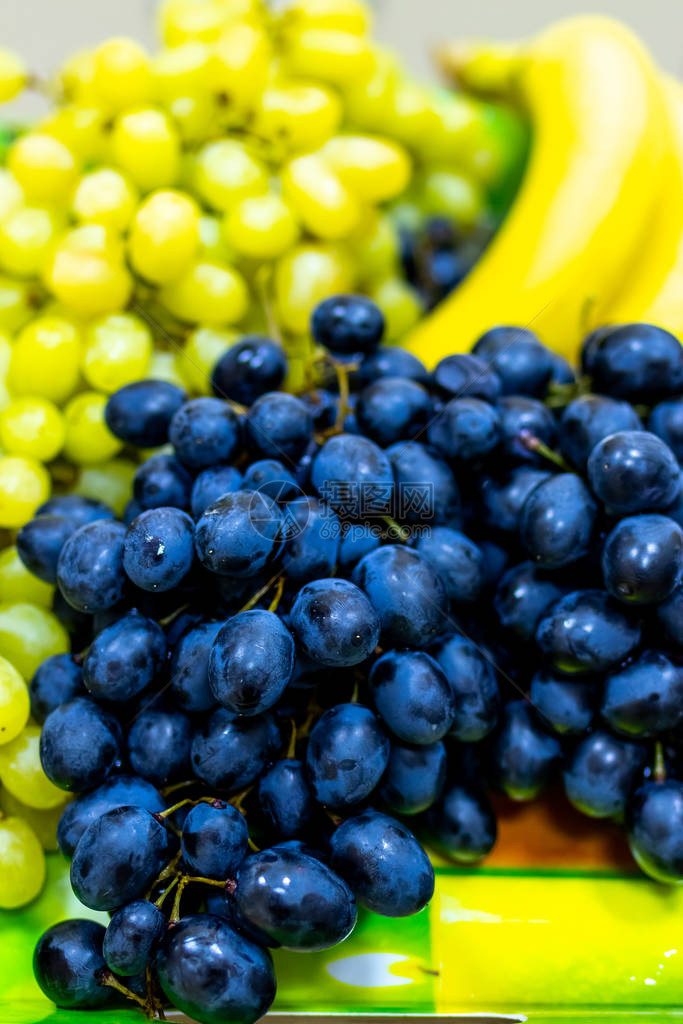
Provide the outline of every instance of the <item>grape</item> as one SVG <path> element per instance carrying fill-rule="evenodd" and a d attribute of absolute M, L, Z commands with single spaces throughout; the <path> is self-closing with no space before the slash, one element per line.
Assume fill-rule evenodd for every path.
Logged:
<path fill-rule="evenodd" d="M 24 565 L 19 556 L 15 546 L 9 546 L 0 552 L 0 603 L 10 603 L 23 602 L 47 608 L 51 607 L 53 596 L 54 588 L 37 579 Z"/>
<path fill-rule="evenodd" d="M 345 185 L 341 178 L 321 154 L 309 154 L 296 157 L 285 166 L 282 176 L 284 195 L 307 230 L 315 237 L 327 240 L 346 238 L 358 224 L 361 212 L 359 202 L 353 191 Z"/>
<path fill-rule="evenodd" d="M 602 555 L 602 565 L 606 588 L 611 595 L 625 603 L 640 604 L 658 604 L 666 599 L 677 586 L 683 573 L 683 530 L 674 520 L 662 515 L 651 514 L 629 517 L 621 520 L 606 538 Z"/>
<path fill-rule="evenodd" d="M 94 51 L 92 87 L 100 102 L 112 111 L 122 110 L 143 103 L 148 97 L 150 89 L 150 74 L 148 57 L 142 48 L 135 41 L 124 38 L 114 38 L 103 43 Z"/>
<path fill-rule="evenodd" d="M 141 510 L 157 508 L 163 506 L 174 506 L 183 509 L 189 508 L 192 485 L 192 477 L 186 468 L 173 455 L 160 454 L 149 457 L 135 472 L 133 482 L 133 495 Z"/>
<path fill-rule="evenodd" d="M 318 579 L 305 585 L 299 592 L 292 608 L 291 617 L 291 627 L 297 640 L 305 653 L 314 661 L 330 667 L 349 667 L 364 661 L 373 651 L 379 639 L 380 623 L 377 613 L 368 599 L 358 587 L 348 581 L 339 579 Z"/>
<path fill-rule="evenodd" d="M 42 770 L 39 753 L 40 729 L 29 722 L 20 734 L 10 741 L 0 746 L 0 780 L 5 788 L 17 799 L 29 806 L 43 811 L 63 805 L 65 798 L 64 792 L 47 779 Z"/>
<path fill-rule="evenodd" d="M 57 579 L 60 590 L 71 605 L 78 610 L 92 613 L 114 607 L 122 597 L 125 580 L 122 561 L 125 529 L 121 524 L 107 520 L 99 520 L 80 527 L 65 543 L 58 562 Z"/>
<path fill-rule="evenodd" d="M 119 975 L 128 976 L 143 973 L 150 962 L 155 948 L 160 941 L 166 929 L 167 922 L 162 912 L 152 903 L 146 900 L 136 900 L 118 909 L 112 916 L 103 938 L 102 953 L 108 967 Z"/>
<path fill-rule="evenodd" d="M 57 837 L 60 849 L 66 857 L 72 857 L 78 842 L 86 828 L 108 811 L 120 807 L 134 805 L 154 813 L 164 810 L 165 805 L 164 800 L 152 784 L 136 776 L 130 775 L 114 775 L 97 788 L 78 797 L 65 807 L 59 822 Z"/>
<path fill-rule="evenodd" d="M 191 500 L 191 508 L 192 514 L 197 520 L 206 509 L 224 495 L 231 492 L 239 490 L 244 486 L 248 489 L 255 490 L 262 488 L 252 486 L 243 478 L 241 473 L 234 466 L 220 466 L 207 468 L 198 474 L 192 487 Z"/>
<path fill-rule="evenodd" d="M 254 715 L 265 711 L 276 703 L 292 677 L 295 657 L 295 646 L 291 635 L 278 617 L 270 611 L 253 610 L 243 612 L 231 618 L 215 636 L 209 659 L 208 672 L 209 687 L 215 699 L 223 706 L 240 715 Z"/>
<path fill-rule="evenodd" d="M 432 374 L 432 378 L 434 385 L 445 399 L 463 396 L 476 397 L 494 403 L 500 398 L 502 391 L 501 377 L 482 359 L 472 354 L 457 354 L 444 357 L 437 364 Z"/>
<path fill-rule="evenodd" d="M 247 924 L 250 932 L 260 935 L 265 944 L 271 946 L 281 945 L 304 951 L 316 951 L 335 945 L 347 937 L 354 928 L 357 914 L 354 897 L 346 883 L 321 861 L 298 851 L 276 847 L 256 854 L 244 862 L 237 872 L 234 897 L 236 912 Z"/>
<path fill-rule="evenodd" d="M 74 919 L 57 923 L 43 933 L 36 946 L 33 961 L 34 974 L 39 986 L 48 999 L 64 1008 L 95 1008 L 109 1001 L 112 991 L 100 984 L 101 971 L 106 966 L 102 954 L 102 942 L 106 930 L 101 924 L 88 920 Z"/>
<path fill-rule="evenodd" d="M 129 314 L 112 314 L 92 322 L 85 333 L 82 360 L 83 375 L 92 387 L 108 393 L 114 392 L 145 375 L 151 358 L 153 342 L 151 332 L 139 318 Z"/>
<path fill-rule="evenodd" d="M 332 865 L 348 882 L 360 903 L 373 911 L 392 917 L 401 917 L 415 913 L 427 904 L 434 890 L 434 873 L 428 858 L 413 835 L 405 825 L 390 817 L 372 810 L 368 810 L 345 821 L 334 833 L 331 841 Z"/>
<path fill-rule="evenodd" d="M 185 400 L 184 392 L 174 384 L 165 381 L 152 379 L 147 381 L 138 381 L 121 387 L 108 399 L 105 411 L 105 421 L 111 432 L 126 443 L 143 447 L 154 447 L 168 441 L 169 426 L 174 413 L 178 410 Z"/>
<path fill-rule="evenodd" d="M 272 562 L 279 550 L 283 524 L 282 516 L 276 504 L 269 498 L 257 491 L 242 490 L 222 497 L 208 507 L 197 522 L 195 530 L 195 546 L 199 560 L 210 571 L 221 575 L 245 578 L 255 575 Z"/>
<path fill-rule="evenodd" d="M 286 361 L 282 348 L 269 338 L 247 337 L 232 346 L 217 360 L 213 369 L 212 384 L 215 394 L 233 401 L 250 405 L 261 395 L 279 388 L 284 379 L 286 371 Z"/>
<path fill-rule="evenodd" d="M 553 605 L 539 622 L 536 633 L 536 640 L 542 653 L 550 658 L 558 669 L 565 673 L 605 671 L 618 664 L 638 645 L 641 635 L 640 625 L 626 616 L 603 592 L 596 590 L 574 591 L 563 597 Z"/>
<path fill-rule="evenodd" d="M 71 884 L 78 899 L 87 907 L 98 910 L 112 910 L 143 895 L 169 859 L 169 838 L 165 827 L 148 811 L 138 807 L 126 806 L 105 812 L 87 827 L 78 841 L 70 869 Z"/>
<path fill-rule="evenodd" d="M 88 691 L 97 698 L 115 702 L 126 701 L 140 693 L 152 682 L 160 671 L 166 656 L 166 643 L 161 626 L 134 610 L 119 618 L 100 632 L 90 646 L 83 665 L 84 682 Z"/>
<path fill-rule="evenodd" d="M 81 353 L 80 333 L 75 321 L 55 316 L 43 316 L 35 319 L 21 331 L 13 347 L 8 376 L 8 382 L 13 392 L 18 395 L 38 396 L 60 404 L 72 394 L 78 384 Z"/>
<path fill-rule="evenodd" d="M 295 245 L 299 238 L 300 231 L 293 209 L 286 201 L 276 194 L 267 194 L 259 196 L 247 197 L 239 202 L 227 213 L 224 228 L 226 240 L 242 256 L 253 259 L 274 259 L 282 255 Z"/>
<path fill-rule="evenodd" d="M 23 456 L 45 462 L 50 461 L 59 453 L 65 441 L 66 429 L 63 417 L 54 404 L 46 399 L 38 397 L 14 398 L 0 413 L 0 443 L 7 454 Z"/>
<path fill-rule="evenodd" d="M 199 803 L 192 807 L 184 821 L 181 845 L 183 860 L 190 871 L 201 877 L 223 880 L 231 879 L 247 853 L 248 829 L 244 816 L 234 807 L 220 800 L 210 803 Z"/>
<path fill-rule="evenodd" d="M 528 705 L 524 701 L 516 700 L 505 705 L 498 730 L 492 738 L 490 747 L 491 775 L 493 783 L 513 800 L 524 801 L 536 798 L 551 782 L 559 766 L 562 750 L 558 739 L 544 732 L 537 724 Z"/>
<path fill-rule="evenodd" d="M 432 449 L 417 441 L 395 443 L 386 450 L 393 472 L 400 499 L 403 495 L 402 516 L 406 522 L 420 524 L 430 523 L 441 524 L 457 520 L 461 503 L 460 492 L 453 473 L 445 461 Z"/>
<path fill-rule="evenodd" d="M 111 140 L 112 153 L 118 168 L 128 175 L 142 192 L 173 185 L 178 177 L 180 160 L 180 148 L 177 133 L 171 122 L 163 112 L 151 107 L 142 106 L 124 112 L 116 119 Z"/>
<path fill-rule="evenodd" d="M 86 697 L 76 697 L 60 705 L 48 714 L 43 725 L 40 742 L 40 756 L 43 769 L 50 780 L 62 789 L 79 792 L 93 788 L 102 783 L 121 758 L 121 729 L 115 718 Z"/>
<path fill-rule="evenodd" d="M 167 591 L 178 585 L 190 571 L 194 559 L 193 536 L 193 523 L 189 516 L 180 510 L 168 508 L 146 510 L 133 520 L 126 534 L 123 553 L 123 566 L 127 576 L 140 588 L 147 591 Z"/>
<path fill-rule="evenodd" d="M 564 784 L 567 797 L 574 806 L 583 813 L 596 818 L 610 817 L 618 819 L 623 816 L 630 796 L 638 783 L 647 761 L 646 746 L 613 736 L 604 730 L 597 729 L 579 743 L 570 755 L 564 769 Z"/>
<path fill-rule="evenodd" d="M 664 510 L 676 499 L 679 485 L 679 467 L 674 455 L 665 443 L 658 437 L 645 431 L 630 430 L 613 433 L 597 443 L 590 453 L 587 465 L 588 479 L 595 494 L 608 508 L 621 515 L 628 515 L 640 512 Z"/>
<path fill-rule="evenodd" d="M 630 848 L 637 862 L 646 874 L 661 883 L 679 883 L 683 875 L 683 832 L 682 828 L 683 798 L 681 783 L 673 779 L 665 782 L 645 782 L 635 793 L 627 811 L 627 824 Z"/>
<path fill-rule="evenodd" d="M 312 437 L 313 427 L 312 416 L 304 403 L 294 396 L 281 392 L 271 392 L 258 397 L 247 413 L 246 426 L 248 440 L 257 453 L 265 457 L 293 460 L 302 454 Z"/>
<path fill-rule="evenodd" d="M 170 190 L 161 190 L 154 193 L 139 206 L 133 219 L 129 241 L 129 251 L 131 262 L 139 274 L 147 280 L 159 284 L 175 280 L 188 269 L 197 253 L 200 239 L 199 226 L 199 210 L 196 204 L 181 192 Z"/>
<path fill-rule="evenodd" d="M 248 292 L 244 279 L 236 270 L 224 263 L 200 259 L 192 264 L 180 278 L 162 288 L 160 298 L 165 307 L 180 320 L 218 326 L 240 320 L 246 312 L 248 304 Z"/>
<path fill-rule="evenodd" d="M 101 225 L 84 225 L 62 237 L 51 253 L 45 272 L 46 282 L 57 299 L 67 308 L 80 317 L 96 316 L 115 311 L 126 306 L 132 292 L 132 279 L 117 251 Z M 78 236 L 78 232 L 93 230 L 104 233 Z"/>
<path fill-rule="evenodd" d="M 228 211 L 239 201 L 251 196 L 265 195 L 268 191 L 268 176 L 265 166 L 251 155 L 243 144 L 232 140 L 225 139 L 209 143 L 201 149 L 197 155 L 194 173 L 194 185 L 201 199 L 212 208 L 221 211 Z"/>
<path fill-rule="evenodd" d="M 641 421 L 633 408 L 629 403 L 601 395 L 583 395 L 568 404 L 562 413 L 560 437 L 560 446 L 564 455 L 580 470 L 584 472 L 589 455 L 597 443 L 612 434 L 621 431 L 637 431 L 641 429 Z"/>
<path fill-rule="evenodd" d="M 336 515 L 328 508 L 314 498 L 308 496 L 290 501 L 284 506 L 284 512 L 290 536 L 283 551 L 281 561 L 283 569 L 288 579 L 295 582 L 304 582 L 327 576 L 333 572 L 337 563 L 341 525 Z M 286 480 L 284 486 L 288 486 Z"/>
<path fill-rule="evenodd" d="M 447 633 L 440 638 L 431 649 L 431 654 L 443 671 L 451 688 L 454 705 L 454 714 L 450 734 L 463 743 L 478 742 L 491 732 L 497 723 L 501 701 L 493 664 L 486 651 L 481 650 L 471 641 L 458 633 Z"/>
<path fill-rule="evenodd" d="M 546 669 L 540 669 L 532 678 L 530 689 L 530 699 L 535 709 L 539 713 L 541 724 L 552 729 L 561 735 L 568 735 L 585 733 L 593 721 L 597 708 L 599 688 L 599 680 L 590 678 L 577 680 L 561 676 Z"/>
<path fill-rule="evenodd" d="M 210 66 L 211 86 L 220 95 L 229 97 L 230 102 L 238 107 L 249 107 L 257 98 L 268 81 L 271 61 L 271 49 L 269 37 L 260 26 L 237 20 L 225 27 L 213 48 Z"/>
<path fill-rule="evenodd" d="M 304 762 L 289 758 L 277 761 L 263 774 L 259 783 L 258 795 L 260 809 L 268 825 L 278 838 L 290 839 L 301 833 L 309 823 L 313 815 L 314 805 L 313 794 L 307 778 Z"/>
<path fill-rule="evenodd" d="M 478 598 L 483 587 L 482 556 L 479 547 L 462 533 L 444 526 L 433 526 L 428 534 L 418 539 L 416 549 L 438 574 L 444 583 L 448 598 L 454 602 L 471 603 Z"/>
<path fill-rule="evenodd" d="M 67 517 L 56 515 L 39 515 L 24 525 L 17 534 L 17 550 L 25 566 L 37 577 L 50 584 L 55 584 L 57 577 L 57 566 L 62 547 L 68 538 L 75 530 L 77 524 Z"/>
<path fill-rule="evenodd" d="M 529 395 L 535 397 L 544 393 L 552 372 L 552 358 L 550 353 L 531 330 L 516 326 L 501 326 L 486 332 L 476 343 L 473 350 L 500 378 L 504 395 Z"/>
<path fill-rule="evenodd" d="M 307 768 L 314 794 L 319 802 L 337 809 L 345 809 L 365 799 L 376 787 L 388 763 L 390 747 L 389 740 L 375 715 L 366 707 L 355 704 L 340 704 L 323 713 L 312 731 L 307 753 Z"/>
<path fill-rule="evenodd" d="M 45 659 L 38 668 L 30 682 L 28 690 L 31 714 L 35 721 L 42 724 L 50 713 L 62 704 L 75 697 L 85 695 L 82 668 L 70 654 L 55 654 Z"/>
<path fill-rule="evenodd" d="M 498 836 L 495 816 L 488 800 L 482 791 L 456 784 L 448 788 L 439 802 L 430 808 L 426 817 L 430 837 L 440 849 L 459 863 L 470 864 L 480 861 L 491 851 Z"/>
<path fill-rule="evenodd" d="M 522 542 L 537 566 L 547 569 L 561 567 L 582 558 L 590 549 L 597 511 L 597 507 L 588 489 L 581 478 L 575 474 L 563 473 L 549 477 L 532 489 L 522 508 L 520 516 L 520 535 Z"/>
<path fill-rule="evenodd" d="M 129 226 L 136 208 L 137 196 L 135 188 L 126 175 L 112 167 L 102 167 L 85 173 L 78 181 L 71 200 L 71 210 L 77 222 L 101 224 L 111 230 L 124 232 Z"/>
<path fill-rule="evenodd" d="M 589 370 L 596 390 L 616 398 L 627 398 L 632 401 L 650 403 L 681 391 L 683 384 L 683 357 L 677 337 L 662 328 L 647 324 L 633 324 L 620 326 L 604 331 L 594 339 L 591 349 Z"/>
<path fill-rule="evenodd" d="M 77 167 L 73 155 L 63 143 L 49 135 L 38 132 L 29 132 L 16 140 L 10 148 L 7 157 L 8 168 L 24 191 L 28 199 L 38 203 L 55 203 L 65 199 L 75 183 L 77 175 Z"/>
<path fill-rule="evenodd" d="M 190 712 L 206 712 L 217 705 L 209 686 L 208 667 L 210 654 L 214 640 L 221 627 L 222 623 L 206 622 L 191 628 L 181 636 L 175 646 L 170 664 L 169 679 L 169 693 L 174 703 L 183 710 Z"/>
<path fill-rule="evenodd" d="M 2 48 L 0 52 L 0 102 L 4 103 L 12 99 L 21 92 L 26 83 L 27 75 L 22 59 L 9 50 Z"/>
<path fill-rule="evenodd" d="M 19 735 L 26 724 L 29 716 L 29 695 L 24 680 L 9 661 L 4 658 L 0 658 L 0 746 L 13 740 Z"/>
<path fill-rule="evenodd" d="M 373 665 L 368 681 L 374 705 L 386 726 L 399 740 L 418 745 L 429 745 L 443 738 L 450 729 L 454 721 L 455 709 L 452 691 L 447 678 L 435 660 L 422 651 L 390 651 L 381 656 Z"/>
<path fill-rule="evenodd" d="M 195 735 L 191 748 L 191 763 L 195 775 L 209 786 L 228 791 L 236 791 L 249 785 L 257 779 L 279 744 L 279 733 L 273 718 L 267 714 L 240 718 L 226 709 L 220 708 L 209 717 Z"/>
<path fill-rule="evenodd" d="M 24 602 L 13 602 L 0 605 L 0 654 L 12 663 L 24 679 L 30 679 L 44 659 L 52 655 L 65 653 L 69 647 L 67 634 L 55 616 L 46 609 Z"/>

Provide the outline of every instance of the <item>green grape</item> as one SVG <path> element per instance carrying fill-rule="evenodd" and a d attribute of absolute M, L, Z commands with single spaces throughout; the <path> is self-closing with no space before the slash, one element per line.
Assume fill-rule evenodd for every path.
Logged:
<path fill-rule="evenodd" d="M 160 300 L 167 310 L 182 321 L 212 325 L 230 324 L 240 320 L 248 308 L 249 295 L 246 283 L 240 273 L 226 264 L 201 260 L 197 260 L 182 277 L 161 289 L 159 293 Z"/>
<path fill-rule="evenodd" d="M 312 27 L 301 30 L 290 39 L 286 55 L 286 67 L 293 75 L 326 82 L 341 88 L 352 85 L 371 76 L 374 66 L 373 53 L 367 40 L 353 33 L 332 29 Z"/>
<path fill-rule="evenodd" d="M 0 331 L 14 332 L 22 328 L 36 313 L 36 309 L 39 302 L 39 295 L 34 282 L 23 281 L 0 274 Z"/>
<path fill-rule="evenodd" d="M 23 189 L 29 201 L 37 203 L 57 203 L 66 199 L 74 185 L 78 174 L 77 162 L 73 154 L 62 142 L 50 135 L 39 132 L 30 132 L 19 137 L 11 146 L 7 158 L 7 166 Z"/>
<path fill-rule="evenodd" d="M 377 304 L 384 314 L 386 322 L 385 337 L 386 342 L 397 342 L 414 326 L 423 314 L 423 309 L 418 293 L 401 278 L 388 278 L 375 286 L 370 292 L 370 296 Z"/>
<path fill-rule="evenodd" d="M 69 104 L 55 110 L 38 124 L 38 128 L 43 132 L 59 140 L 83 163 L 96 161 L 101 162 L 105 158 L 107 142 L 107 118 L 104 111 L 99 106 L 82 106 L 75 104 Z"/>
<path fill-rule="evenodd" d="M 111 111 L 120 111 L 146 102 L 150 94 L 151 79 L 149 59 L 142 47 L 135 41 L 124 38 L 113 38 L 103 43 L 95 50 L 92 83 L 92 88 L 100 103 Z"/>
<path fill-rule="evenodd" d="M 94 391 L 84 391 L 72 398 L 64 410 L 66 433 L 64 448 L 65 455 L 74 462 L 85 465 L 104 462 L 116 455 L 122 448 L 122 442 L 112 434 L 106 424 L 104 414 L 108 396 Z"/>
<path fill-rule="evenodd" d="M 359 223 L 361 215 L 361 207 L 355 195 L 344 183 L 339 176 L 323 157 L 316 153 L 293 158 L 283 169 L 282 178 L 283 193 L 303 224 L 313 235 L 326 240 L 334 240 L 347 237 Z"/>
<path fill-rule="evenodd" d="M 357 277 L 366 284 L 388 277 L 399 275 L 400 251 L 398 234 L 390 215 L 377 213 L 367 219 L 349 241 L 355 258 Z"/>
<path fill-rule="evenodd" d="M 215 210 L 225 211 L 242 199 L 250 196 L 266 194 L 269 186 L 269 178 L 266 166 L 249 153 L 247 149 L 242 143 L 229 139 L 222 139 L 206 144 L 197 154 L 193 177 L 194 187 L 203 201 Z"/>
<path fill-rule="evenodd" d="M 103 464 L 95 466 L 84 466 L 81 470 L 73 489 L 75 493 L 104 502 L 112 508 L 118 517 L 122 516 L 126 505 L 131 496 L 132 480 L 138 465 L 131 460 L 124 458 L 114 458 Z"/>
<path fill-rule="evenodd" d="M 321 151 L 324 158 L 332 166 L 346 186 L 364 201 L 372 203 L 379 203 L 395 197 L 404 191 L 409 182 L 411 174 L 411 159 L 401 146 L 387 140 L 369 136 L 347 134 L 334 137 L 327 142 Z"/>
<path fill-rule="evenodd" d="M 54 403 L 44 398 L 27 396 L 13 399 L 0 413 L 0 446 L 7 454 L 27 456 L 43 462 L 49 461 L 57 455 L 63 446 L 65 435 L 64 418 Z"/>
<path fill-rule="evenodd" d="M 11 529 L 19 528 L 32 518 L 38 506 L 47 500 L 51 491 L 50 477 L 42 464 L 34 459 L 18 456 L 0 456 L 0 527 Z"/>
<path fill-rule="evenodd" d="M 117 232 L 123 232 L 128 228 L 137 204 L 137 191 L 124 174 L 113 168 L 101 167 L 82 176 L 75 189 L 71 202 L 71 211 L 76 220 L 85 223 L 96 223 Z"/>
<path fill-rule="evenodd" d="M 53 294 L 61 303 L 78 316 L 85 317 L 97 316 L 123 308 L 127 305 L 132 291 L 132 279 L 124 263 L 119 239 L 100 224 L 85 224 L 67 233 L 58 244 L 47 267 L 45 276 L 46 282 Z"/>
<path fill-rule="evenodd" d="M 219 96 L 226 97 L 231 105 L 245 107 L 250 104 L 260 95 L 268 80 L 271 58 L 271 46 L 265 31 L 253 23 L 236 21 L 226 27 L 213 47 L 210 67 L 212 88 Z"/>
<path fill-rule="evenodd" d="M 117 119 L 112 132 L 111 147 L 113 158 L 119 169 L 127 173 L 139 188 L 144 192 L 173 185 L 177 180 L 180 168 L 180 140 L 175 127 L 164 112 L 152 107 L 142 107 L 122 113 Z"/>
<path fill-rule="evenodd" d="M 251 197 L 242 200 L 226 214 L 225 225 L 225 237 L 236 252 L 245 257 L 258 260 L 274 259 L 282 255 L 298 241 L 299 229 L 296 218 L 289 204 L 278 195 L 271 193 L 266 195 Z"/>
<path fill-rule="evenodd" d="M 390 109 L 387 110 L 383 130 L 389 135 L 395 137 L 405 145 L 419 153 L 426 141 L 430 140 L 439 130 L 439 118 L 434 106 L 432 94 L 428 88 L 406 79 L 400 79 L 394 88 Z"/>
<path fill-rule="evenodd" d="M 420 190 L 422 208 L 427 215 L 442 216 L 448 217 L 464 228 L 473 227 L 481 218 L 486 206 L 485 196 L 477 183 L 470 178 L 446 168 L 427 169 L 422 180 Z"/>
<path fill-rule="evenodd" d="M 46 870 L 44 853 L 36 834 L 27 822 L 17 816 L 0 817 L 0 908 L 10 910 L 23 906 L 33 900 L 40 893 L 45 880 Z"/>
<path fill-rule="evenodd" d="M 312 150 L 318 147 L 338 130 L 342 117 L 342 106 L 339 97 L 330 89 L 316 83 L 278 81 L 267 86 L 261 94 L 255 109 L 254 130 L 256 134 L 283 146 L 288 151 Z"/>
<path fill-rule="evenodd" d="M 66 800 L 66 794 L 52 783 L 43 773 L 39 755 L 40 727 L 29 721 L 22 733 L 10 742 L 0 747 L 0 780 L 5 788 L 17 799 L 31 807 L 43 810 L 51 809 L 63 805 Z"/>
<path fill-rule="evenodd" d="M 81 353 L 81 340 L 79 328 L 74 321 L 55 316 L 40 316 L 25 326 L 19 334 L 12 350 L 8 373 L 8 383 L 13 394 L 42 397 L 59 404 L 70 396 L 78 384 Z"/>
<path fill-rule="evenodd" d="M 354 281 L 353 263 L 349 253 L 341 245 L 329 244 L 304 244 L 297 246 L 277 261 L 274 277 L 274 286 L 277 312 L 279 320 L 285 328 L 297 334 L 302 334 L 307 331 L 313 308 L 327 296 L 352 290 Z"/>
<path fill-rule="evenodd" d="M 55 243 L 62 226 L 62 220 L 55 212 L 47 208 L 36 206 L 20 206 L 8 214 L 0 224 L 0 267 L 7 272 L 18 277 L 30 277 L 39 275 L 50 260 Z"/>
<path fill-rule="evenodd" d="M 12 345 L 9 336 L 4 332 L 0 330 L 0 410 L 6 407 L 10 402 L 11 398 L 8 388 L 7 380 L 12 351 Z M 1 284 L 0 286 L 0 295 L 1 293 Z"/>
<path fill-rule="evenodd" d="M 25 198 L 25 194 L 23 190 L 12 173 L 4 167 L 0 167 L 0 223 L 8 215 L 23 205 Z"/>
<path fill-rule="evenodd" d="M 153 380 L 162 380 L 176 385 L 185 389 L 185 383 L 179 371 L 177 361 L 177 353 L 162 351 L 155 351 L 153 353 L 144 376 L 148 379 Z"/>
<path fill-rule="evenodd" d="M 24 565 L 17 552 L 16 546 L 12 545 L 0 551 L 0 604 L 13 603 L 28 603 L 51 609 L 55 588 L 34 576 Z"/>
<path fill-rule="evenodd" d="M 80 102 L 92 99 L 93 90 L 92 86 L 95 70 L 95 61 L 94 52 L 90 50 L 82 50 L 76 52 L 68 58 L 61 67 L 57 76 L 57 87 L 61 89 L 67 102 L 76 101 Z"/>
<path fill-rule="evenodd" d="M 51 655 L 68 652 L 69 648 L 69 638 L 64 628 L 54 614 L 44 608 L 23 602 L 14 602 L 0 605 L 0 654 L 13 664 L 19 673 L 26 679 L 31 679 L 34 673 L 43 660 Z"/>
<path fill-rule="evenodd" d="M 210 261 L 227 262 L 234 262 L 236 258 L 236 252 L 229 247 L 225 238 L 221 222 L 218 217 L 203 213 L 199 220 L 200 252 L 201 257 Z"/>
<path fill-rule="evenodd" d="M 194 201 L 183 193 L 172 190 L 162 190 L 153 194 L 140 205 L 134 217 L 129 242 L 129 253 L 132 265 L 141 276 L 155 284 L 162 284 L 175 280 L 187 270 L 196 256 L 200 240 L 199 209 Z"/>
<path fill-rule="evenodd" d="M 137 316 L 126 312 L 106 315 L 90 323 L 85 333 L 82 361 L 83 376 L 93 388 L 110 393 L 144 376 L 148 369 L 153 347 L 152 335 L 146 324 Z"/>
<path fill-rule="evenodd" d="M 239 332 L 208 327 L 201 327 L 193 331 L 186 340 L 182 350 L 176 354 L 176 364 L 185 386 L 190 393 L 201 395 L 212 395 L 211 376 L 216 363 L 226 351 L 236 343 L 239 338 Z"/>
<path fill-rule="evenodd" d="M 57 852 L 59 848 L 56 837 L 58 823 L 64 809 L 64 804 L 53 808 L 42 810 L 28 806 L 20 801 L 5 788 L 0 788 L 0 808 L 8 818 L 13 817 L 20 818 L 28 824 L 35 834 L 45 852 Z"/>
<path fill-rule="evenodd" d="M 27 723 L 30 712 L 30 706 L 28 690 L 24 680 L 11 663 L 4 658 L 0 656 L 0 746 L 12 740 L 21 733 Z"/>
<path fill-rule="evenodd" d="M 16 97 L 25 87 L 28 77 L 24 63 L 19 56 L 4 48 L 0 48 L 0 103 L 8 102 Z"/>
<path fill-rule="evenodd" d="M 210 48 L 204 43 L 197 41 L 191 41 L 163 50 L 153 58 L 151 66 L 152 74 L 152 94 L 161 102 L 169 105 L 178 97 L 195 95 L 204 92 L 208 93 L 211 87 L 210 70 L 212 55 Z"/>
<path fill-rule="evenodd" d="M 387 120 L 393 116 L 395 108 L 395 96 L 400 80 L 398 62 L 394 54 L 381 50 L 374 50 L 374 69 L 369 77 L 351 84 L 345 91 L 345 108 L 348 122 L 357 128 L 371 131 L 386 132 Z"/>
<path fill-rule="evenodd" d="M 219 129 L 218 108 L 208 94 L 199 93 L 189 96 L 178 96 L 168 103 L 168 111 L 182 141 L 190 145 L 199 143 L 218 133 Z M 178 179 L 180 183 L 184 180 L 182 170 Z"/>
<path fill-rule="evenodd" d="M 232 20 L 261 14 L 262 3 L 258 0 L 202 0 L 166 0 L 161 5 L 159 11 L 159 23 L 161 35 L 167 46 L 174 47 L 191 40 L 197 40 L 208 43 L 218 40 L 224 28 Z"/>
<path fill-rule="evenodd" d="M 367 5 L 359 0 L 295 0 L 286 6 L 283 17 L 285 28 L 292 27 L 297 30 L 303 27 L 313 26 L 344 31 L 363 36 L 371 30 L 371 14 Z"/>

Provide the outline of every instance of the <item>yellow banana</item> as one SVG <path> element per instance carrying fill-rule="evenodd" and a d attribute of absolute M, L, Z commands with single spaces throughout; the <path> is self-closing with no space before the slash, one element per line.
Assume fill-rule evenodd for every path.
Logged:
<path fill-rule="evenodd" d="M 508 75 L 503 75 L 504 60 L 490 62 L 497 84 L 504 80 L 525 106 L 532 122 L 532 150 L 521 188 L 496 238 L 464 283 L 407 337 L 405 346 L 431 365 L 450 351 L 466 351 L 483 332 L 499 322 L 533 327 L 548 345 L 569 356 L 576 354 L 589 308 L 596 317 L 610 305 L 650 219 L 672 143 L 660 82 L 649 57 L 633 34 L 617 22 L 599 16 L 584 16 L 558 23 L 508 58 Z M 472 57 L 478 73 L 487 66 L 476 52 Z"/>
<path fill-rule="evenodd" d="M 614 303 L 602 318 L 602 323 L 637 321 L 654 323 L 683 337 L 683 84 L 667 76 L 663 81 L 663 89 L 673 133 L 674 147 L 666 166 L 666 175 L 661 187 L 657 211 L 652 223 L 648 225 L 639 250 L 635 253 L 631 268 Z M 595 317 L 591 315 L 591 324 L 597 324 Z"/>

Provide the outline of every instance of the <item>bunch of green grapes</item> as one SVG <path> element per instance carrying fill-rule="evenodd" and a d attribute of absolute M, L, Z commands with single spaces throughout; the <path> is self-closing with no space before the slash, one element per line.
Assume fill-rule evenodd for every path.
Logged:
<path fill-rule="evenodd" d="M 485 219 L 518 159 L 517 121 L 510 114 L 474 99 L 421 85 L 371 39 L 370 12 L 360 0 L 292 0 L 275 12 L 259 0 L 162 0 L 159 10 L 161 49 L 150 55 L 135 41 L 118 37 L 70 58 L 51 83 L 38 83 L 56 99 L 50 114 L 8 144 L 0 174 L 0 537 L 6 545 L 55 488 L 97 497 L 122 514 L 137 465 L 104 423 L 106 397 L 123 385 L 145 377 L 170 380 L 192 394 L 209 394 L 213 365 L 242 333 L 276 333 L 290 355 L 291 387 L 313 357 L 308 318 L 315 304 L 330 294 L 360 290 L 372 296 L 386 314 L 389 341 L 400 337 L 423 313 L 421 298 L 401 273 L 400 225 L 439 213 L 467 231 Z M 30 721 L 26 684 L 40 660 L 67 649 L 67 636 L 51 610 L 52 588 L 29 576 L 11 545 L 0 553 L 0 906 L 17 906 L 35 896 L 45 875 L 40 841 L 49 846 L 64 795 L 42 776 L 38 755 L 38 727 Z M 0 103 L 37 84 L 16 56 L 0 48 Z"/>

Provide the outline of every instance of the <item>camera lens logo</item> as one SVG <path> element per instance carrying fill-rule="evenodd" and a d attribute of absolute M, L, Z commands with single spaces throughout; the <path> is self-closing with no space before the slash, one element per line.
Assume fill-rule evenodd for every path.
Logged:
<path fill-rule="evenodd" d="M 261 536 L 271 540 L 278 532 L 283 541 L 291 541 L 305 531 L 311 515 L 311 503 L 316 499 L 310 499 L 292 478 L 269 480 L 254 489 L 250 503 L 249 517 L 254 530 Z"/>

